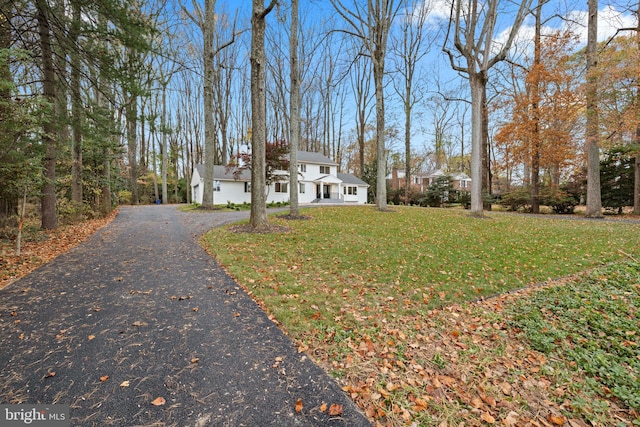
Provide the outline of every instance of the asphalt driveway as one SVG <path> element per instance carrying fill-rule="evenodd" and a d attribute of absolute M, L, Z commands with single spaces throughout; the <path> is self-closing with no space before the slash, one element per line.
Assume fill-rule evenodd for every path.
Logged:
<path fill-rule="evenodd" d="M 297 349 L 254 302 L 197 244 L 197 239 L 205 230 L 249 216 L 247 212 L 230 213 L 206 212 L 182 213 L 174 206 L 122 207 L 117 218 L 78 247 L 0 291 L 0 403 L 70 404 L 71 426 L 364 426 L 371 425 L 334 381 Z M 342 404 L 342 415 L 330 416 L 322 405 Z M 295 411 L 298 399 L 303 409 Z"/>

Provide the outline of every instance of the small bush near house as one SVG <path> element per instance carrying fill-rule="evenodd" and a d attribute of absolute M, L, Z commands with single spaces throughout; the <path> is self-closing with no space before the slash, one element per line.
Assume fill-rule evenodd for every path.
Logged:
<path fill-rule="evenodd" d="M 458 195 L 457 203 L 459 203 L 466 209 L 470 209 L 471 203 L 471 194 L 468 192 L 464 191 L 460 191 L 459 190 Z"/>
<path fill-rule="evenodd" d="M 447 204 L 452 202 L 451 196 L 454 192 L 450 176 L 440 176 L 435 179 L 435 182 L 428 186 L 425 195 L 420 204 L 423 206 L 436 207 L 443 207 Z"/>

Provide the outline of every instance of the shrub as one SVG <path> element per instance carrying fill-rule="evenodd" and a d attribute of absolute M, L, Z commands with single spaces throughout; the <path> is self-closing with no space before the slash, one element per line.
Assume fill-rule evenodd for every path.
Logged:
<path fill-rule="evenodd" d="M 531 197 L 529 191 L 523 188 L 522 188 L 503 194 L 500 201 L 500 205 L 506 208 L 510 211 L 517 211 L 521 209 L 525 209 L 528 210 L 531 204 Z"/>
<path fill-rule="evenodd" d="M 394 205 L 420 205 L 420 200 L 426 196 L 418 190 L 410 187 L 408 197 L 404 188 L 395 190 L 388 190 L 387 195 L 387 203 Z"/>
<path fill-rule="evenodd" d="M 452 185 L 450 176 L 438 176 L 432 184 L 427 187 L 424 197 L 420 201 L 420 206 L 443 207 L 448 203 L 452 202 L 452 196 L 454 192 Z"/>
<path fill-rule="evenodd" d="M 624 206 L 633 206 L 634 171 L 633 158 L 629 147 L 614 147 L 607 152 L 600 164 L 600 172 L 602 197 L 602 205 L 605 209 L 622 214 Z"/>
<path fill-rule="evenodd" d="M 457 202 L 463 205 L 465 210 L 466 209 L 470 209 L 471 203 L 471 195 L 469 192 L 463 191 L 457 191 L 458 195 Z"/>
<path fill-rule="evenodd" d="M 555 214 L 573 214 L 576 206 L 578 203 L 578 199 L 573 195 L 561 189 L 551 187 L 543 189 L 540 194 L 541 203 L 552 208 Z"/>
<path fill-rule="evenodd" d="M 120 190 L 118 193 L 119 204 L 131 204 L 132 196 L 132 192 L 128 190 Z"/>

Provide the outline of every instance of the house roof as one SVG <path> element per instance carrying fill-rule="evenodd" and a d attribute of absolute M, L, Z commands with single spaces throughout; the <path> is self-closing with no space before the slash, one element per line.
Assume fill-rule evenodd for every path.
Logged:
<path fill-rule="evenodd" d="M 219 180 L 228 180 L 247 181 L 251 181 L 251 171 L 245 168 L 237 179 L 233 176 L 233 168 L 229 168 L 228 171 L 226 166 L 214 165 L 214 179 Z M 200 164 L 196 165 L 196 169 L 201 178 L 205 177 L 204 176 L 204 165 Z"/>
<path fill-rule="evenodd" d="M 297 158 L 298 162 L 310 163 L 319 164 L 334 165 L 338 165 L 328 157 L 318 152 L 298 151 L 297 154 Z"/>
<path fill-rule="evenodd" d="M 342 173 L 338 173 L 337 176 L 340 180 L 342 180 L 344 184 L 358 185 L 363 186 L 369 186 L 367 183 L 362 180 L 351 174 Z"/>
<path fill-rule="evenodd" d="M 466 180 L 470 181 L 471 179 L 466 173 L 462 172 L 457 172 L 447 173 L 440 169 L 437 169 L 427 176 L 430 178 L 434 178 L 442 176 L 449 176 L 454 180 Z"/>
<path fill-rule="evenodd" d="M 341 179 L 331 175 L 322 175 L 324 176 L 318 178 L 313 181 L 315 183 L 328 183 L 339 184 L 342 182 Z"/>
<path fill-rule="evenodd" d="M 458 180 L 469 180 L 470 182 L 471 178 L 465 173 L 463 172 L 460 172 L 452 174 L 453 179 Z"/>

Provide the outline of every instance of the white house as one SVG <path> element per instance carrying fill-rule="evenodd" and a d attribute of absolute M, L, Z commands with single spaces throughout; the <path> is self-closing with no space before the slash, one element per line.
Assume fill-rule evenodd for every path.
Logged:
<path fill-rule="evenodd" d="M 298 174 L 299 187 L 298 198 L 300 204 L 315 203 L 338 203 L 365 204 L 367 200 L 367 190 L 369 185 L 353 175 L 337 173 L 338 164 L 322 154 L 314 152 L 298 151 Z M 233 170 L 223 166 L 214 166 L 214 204 L 225 204 L 229 202 L 239 204 L 251 202 L 251 171 L 244 169 L 239 177 L 234 177 Z M 267 189 L 267 202 L 289 202 L 289 183 L 288 179 L 284 181 L 272 183 Z M 197 165 L 193 172 L 191 183 L 192 201 L 196 203 L 202 203 L 203 196 L 204 170 L 204 165 Z M 288 171 L 278 171 L 277 173 L 288 175 Z"/>

